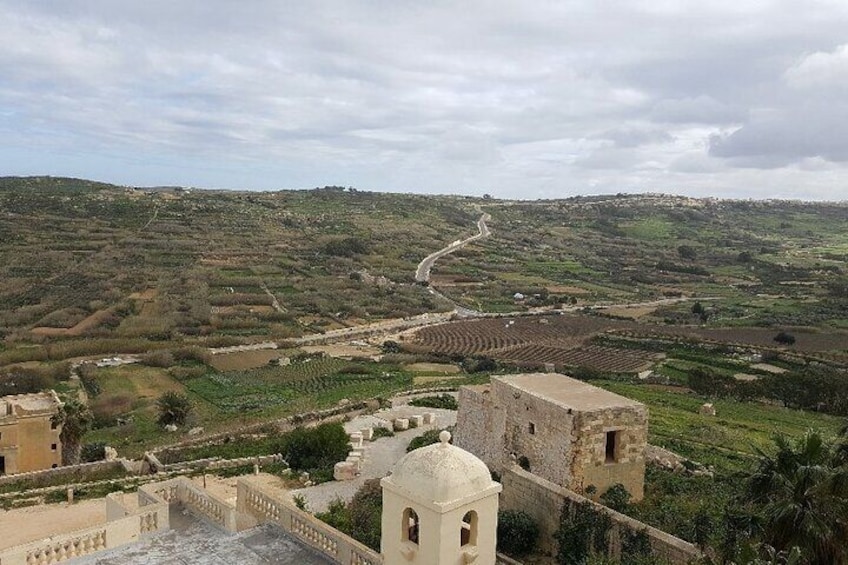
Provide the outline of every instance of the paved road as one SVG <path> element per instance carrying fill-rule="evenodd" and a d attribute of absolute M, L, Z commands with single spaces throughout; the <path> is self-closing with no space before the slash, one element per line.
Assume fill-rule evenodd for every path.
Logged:
<path fill-rule="evenodd" d="M 459 240 L 452 243 L 446 247 L 429 255 L 423 259 L 417 268 L 415 278 L 417 282 L 429 282 L 431 269 L 436 260 L 443 256 L 451 253 L 476 240 L 488 237 L 491 233 L 485 222 L 492 218 L 491 216 L 484 213 L 478 221 L 477 225 L 479 233 L 463 240 Z"/>

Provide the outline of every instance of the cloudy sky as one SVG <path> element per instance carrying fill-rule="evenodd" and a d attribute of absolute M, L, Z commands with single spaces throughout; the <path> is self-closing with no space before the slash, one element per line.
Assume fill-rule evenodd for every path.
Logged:
<path fill-rule="evenodd" d="M 653 192 L 748 198 L 848 199 L 848 4 L 845 0 L 551 1 L 376 0 L 362 1 L 225 0 L 63 1 L 0 0 L 0 175 L 52 174 L 136 185 L 158 184 L 251 189 L 305 188 L 335 183 L 369 190 L 479 194 L 519 198 L 544 198 L 615 192 Z"/>

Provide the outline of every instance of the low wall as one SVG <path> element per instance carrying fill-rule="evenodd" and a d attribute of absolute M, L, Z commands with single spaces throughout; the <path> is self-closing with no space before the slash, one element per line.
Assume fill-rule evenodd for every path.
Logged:
<path fill-rule="evenodd" d="M 621 539 L 623 531 L 641 532 L 648 536 L 654 557 L 675 564 L 687 564 L 703 556 L 696 546 L 653 527 L 596 503 L 590 501 L 584 497 L 530 473 L 517 466 L 504 469 L 502 476 L 503 489 L 500 500 L 500 509 L 524 511 L 533 517 L 540 527 L 539 550 L 544 553 L 553 554 L 558 550 L 554 535 L 558 528 L 562 509 L 566 503 L 574 507 L 588 501 L 597 509 L 608 515 L 612 521 L 608 551 L 611 556 L 619 557 L 621 552 Z"/>
<path fill-rule="evenodd" d="M 63 561 L 132 543 L 138 541 L 141 536 L 170 528 L 167 502 L 158 497 L 139 491 L 138 508 L 129 510 L 121 503 L 120 495 L 107 497 L 107 523 L 71 532 L 16 546 L 0 552 L 0 565 L 44 565 Z"/>
<path fill-rule="evenodd" d="M 73 478 L 99 472 L 119 470 L 124 468 L 123 463 L 119 460 L 111 461 L 100 461 L 28 472 L 8 475 L 0 475 L 0 486 L 20 482 L 24 484 L 37 484 L 41 482 L 49 482 L 55 479 L 60 479 L 66 477 Z"/>
<path fill-rule="evenodd" d="M 166 472 L 177 471 L 186 471 L 194 469 L 201 469 L 211 471 L 255 464 L 262 466 L 274 463 L 285 462 L 281 454 L 225 459 L 218 457 L 209 458 L 162 465 L 161 470 Z"/>
<path fill-rule="evenodd" d="M 181 504 L 191 513 L 201 518 L 209 521 L 228 532 L 233 533 L 238 532 L 236 510 L 231 504 L 212 493 L 196 485 L 190 480 L 181 476 L 164 481 L 143 485 L 139 490 L 150 496 L 161 499 L 169 504 Z"/>
<path fill-rule="evenodd" d="M 258 523 L 270 522 L 279 526 L 285 531 L 302 542 L 320 552 L 337 563 L 348 565 L 383 565 L 383 560 L 381 556 L 356 540 L 322 522 L 310 514 L 297 508 L 286 500 L 280 498 L 260 485 L 251 482 L 249 478 L 240 478 L 238 482 L 237 507 L 239 513 L 249 515 Z"/>

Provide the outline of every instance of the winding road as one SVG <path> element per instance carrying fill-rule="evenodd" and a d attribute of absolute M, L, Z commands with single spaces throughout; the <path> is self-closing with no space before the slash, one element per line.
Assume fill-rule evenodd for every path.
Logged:
<path fill-rule="evenodd" d="M 415 278 L 416 282 L 429 282 L 431 269 L 436 260 L 461 248 L 474 241 L 488 237 L 491 233 L 485 222 L 491 219 L 490 214 L 484 213 L 478 221 L 477 226 L 480 233 L 465 239 L 456 241 L 446 247 L 427 256 L 420 263 L 416 271 Z"/>

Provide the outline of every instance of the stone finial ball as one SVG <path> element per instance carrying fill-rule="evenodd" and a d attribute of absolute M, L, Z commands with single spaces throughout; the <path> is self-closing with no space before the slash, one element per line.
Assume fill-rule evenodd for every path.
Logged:
<path fill-rule="evenodd" d="M 444 445 L 446 445 L 450 442 L 451 438 L 451 435 L 449 431 L 445 430 L 444 430 L 440 432 L 439 437 L 440 442 Z"/>

